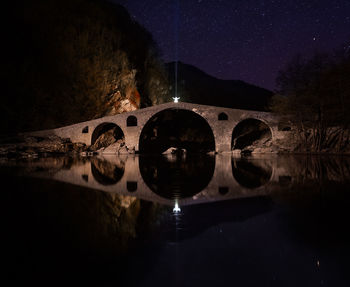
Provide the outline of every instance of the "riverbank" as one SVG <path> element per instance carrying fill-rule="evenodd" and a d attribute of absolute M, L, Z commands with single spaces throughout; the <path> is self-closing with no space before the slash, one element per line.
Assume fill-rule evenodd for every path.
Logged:
<path fill-rule="evenodd" d="M 87 151 L 88 147 L 82 143 L 73 143 L 68 139 L 61 138 L 57 136 L 39 137 L 23 135 L 15 135 L 17 136 L 2 137 L 0 140 L 0 157 L 15 158 L 26 158 L 45 157 L 49 155 L 57 155 L 78 154 Z"/>
<path fill-rule="evenodd" d="M 124 153 L 122 154 L 134 153 L 134 151 L 128 151 L 120 140 L 111 143 L 103 147 L 96 148 L 95 146 L 89 146 L 83 143 L 72 143 L 69 138 L 62 138 L 53 135 L 46 137 L 41 137 L 22 134 L 20 135 L 1 137 L 0 140 L 0 158 L 10 158 L 21 159 L 53 156 L 74 155 L 86 155 L 102 153 L 115 154 Z M 259 142 L 246 147 L 242 150 L 236 149 L 231 152 L 235 156 L 247 155 L 256 156 L 263 154 L 284 154 L 307 155 L 329 155 L 350 156 L 350 150 L 349 148 L 341 152 L 329 149 L 324 151 L 318 152 L 303 151 L 300 147 L 300 143 L 296 141 L 294 136 L 290 136 L 278 141 L 278 145 L 264 145 L 264 143 Z M 103 139 L 108 143 L 110 139 Z M 102 145 L 104 144 L 102 140 Z"/>

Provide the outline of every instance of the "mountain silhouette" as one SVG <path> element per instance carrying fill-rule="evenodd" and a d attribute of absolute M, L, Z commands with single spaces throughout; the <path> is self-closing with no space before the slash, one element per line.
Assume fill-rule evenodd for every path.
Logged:
<path fill-rule="evenodd" d="M 178 62 L 178 78 L 177 82 L 178 84 L 177 93 L 181 101 L 186 102 L 232 108 L 254 110 L 263 111 L 267 111 L 269 101 L 273 94 L 272 92 L 263 88 L 252 85 L 239 80 L 221 80 L 207 74 L 194 66 L 180 62 Z M 166 63 L 166 67 L 168 72 L 172 96 L 175 96 L 175 62 Z"/>

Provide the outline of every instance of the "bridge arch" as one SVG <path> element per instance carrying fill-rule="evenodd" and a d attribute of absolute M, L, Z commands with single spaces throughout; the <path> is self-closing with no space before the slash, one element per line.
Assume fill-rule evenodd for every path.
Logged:
<path fill-rule="evenodd" d="M 93 146 L 102 134 L 104 134 L 108 132 L 115 140 L 124 139 L 124 133 L 120 126 L 112 122 L 106 122 L 99 124 L 94 130 L 91 137 L 91 145 Z"/>
<path fill-rule="evenodd" d="M 252 145 L 253 144 L 260 145 L 264 142 L 272 141 L 273 136 L 273 132 L 270 126 L 267 122 L 261 119 L 250 117 L 242 120 L 237 123 L 234 127 L 232 131 L 231 149 L 238 149 L 242 150 Z"/>
<path fill-rule="evenodd" d="M 178 108 L 167 108 L 152 115 L 147 121 L 140 132 L 139 139 L 139 151 L 143 153 L 161 153 L 172 147 L 192 152 L 204 152 L 215 151 L 215 138 L 212 128 L 206 119 L 200 114 L 188 109 Z"/>

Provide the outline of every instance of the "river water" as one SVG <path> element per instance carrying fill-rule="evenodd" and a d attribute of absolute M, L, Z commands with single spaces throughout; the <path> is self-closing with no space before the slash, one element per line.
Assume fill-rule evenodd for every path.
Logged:
<path fill-rule="evenodd" d="M 334 156 L 320 157 L 312 156 L 268 156 L 235 158 L 230 155 L 205 156 L 193 155 L 144 156 L 136 155 L 120 157 L 112 156 L 42 158 L 22 161 L 4 160 L 0 162 L 1 189 L 2 231 L 1 257 L 4 286 L 22 285 L 32 283 L 38 286 L 259 286 L 350 286 L 349 272 L 350 248 L 349 218 L 350 190 L 350 158 Z"/>

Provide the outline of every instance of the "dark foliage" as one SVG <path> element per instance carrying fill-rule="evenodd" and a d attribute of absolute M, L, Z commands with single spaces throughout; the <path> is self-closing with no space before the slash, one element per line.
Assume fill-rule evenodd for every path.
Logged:
<path fill-rule="evenodd" d="M 348 149 L 349 139 L 350 116 L 349 112 L 350 106 L 350 84 L 349 80 L 350 68 L 350 56 L 347 49 L 330 54 L 316 54 L 312 57 L 308 59 L 298 56 L 293 59 L 279 75 L 277 79 L 277 84 L 279 89 L 278 93 L 273 99 L 271 107 L 276 112 L 292 121 L 296 127 L 301 140 L 301 149 L 305 151 L 317 152 L 330 150 L 335 151 L 342 151 Z"/>

